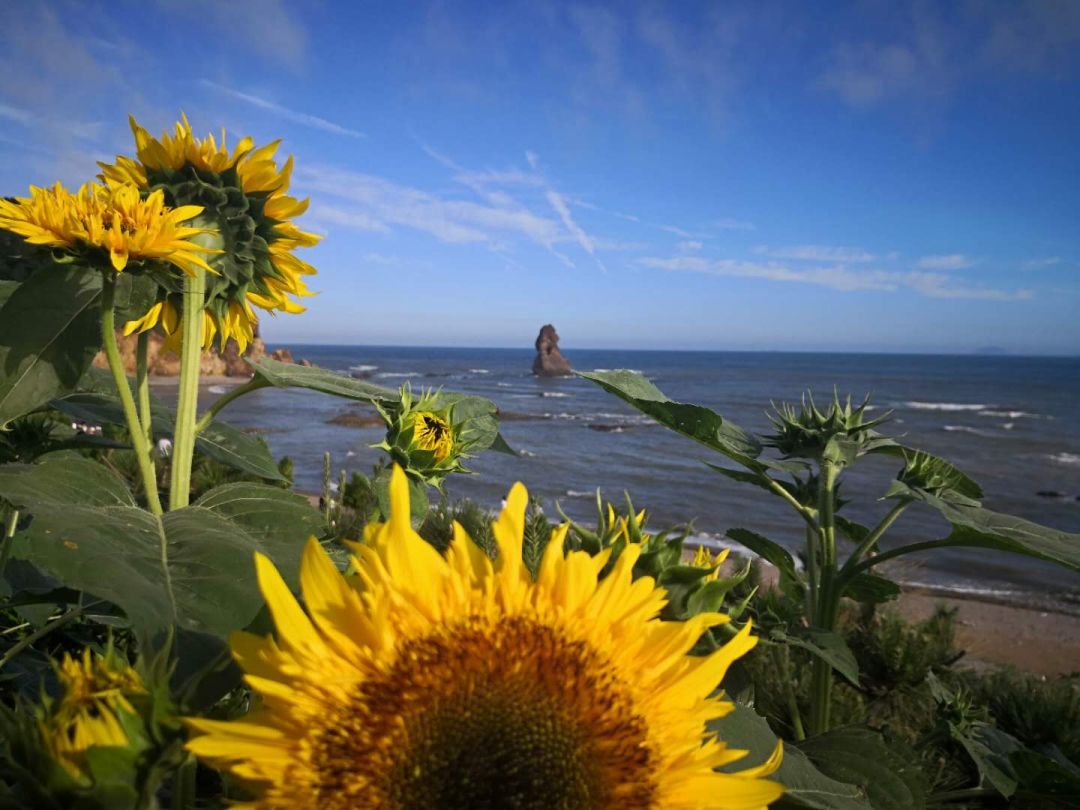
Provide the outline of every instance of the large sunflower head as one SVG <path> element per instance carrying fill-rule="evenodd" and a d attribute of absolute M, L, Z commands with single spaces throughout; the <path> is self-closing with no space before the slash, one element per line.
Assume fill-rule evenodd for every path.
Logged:
<path fill-rule="evenodd" d="M 59 762 L 72 776 L 79 777 L 85 773 L 87 752 L 94 747 L 127 748 L 132 741 L 130 732 L 132 721 L 137 719 L 138 713 L 132 702 L 148 694 L 138 673 L 111 648 L 105 656 L 95 656 L 87 647 L 79 658 L 66 654 L 57 669 L 62 692 L 39 723 L 42 738 L 55 761 Z"/>
<path fill-rule="evenodd" d="M 493 563 L 458 526 L 445 558 L 411 529 L 406 475 L 396 466 L 391 479 L 391 519 L 369 527 L 353 561 L 355 576 L 342 576 L 313 537 L 304 551 L 300 577 L 305 612 L 268 559 L 256 556 L 257 576 L 277 629 L 276 639 L 240 633 L 232 639 L 233 652 L 261 706 L 238 721 L 187 720 L 195 735 L 187 747 L 206 761 L 231 773 L 250 789 L 258 808 L 523 808 L 730 808 L 761 810 L 782 793 L 781 785 L 763 778 L 779 765 L 780 748 L 764 766 L 726 774 L 715 769 L 746 756 L 706 733 L 706 721 L 729 714 L 733 704 L 713 693 L 731 662 L 755 646 L 748 627 L 707 657 L 686 655 L 704 631 L 727 620 L 720 614 L 702 614 L 685 623 L 658 620 L 666 595 L 651 579 L 631 577 L 639 547 L 629 545 L 604 579 L 599 578 L 608 554 L 564 553 L 565 527 L 555 530 L 534 579 L 523 566 L 522 551 L 527 492 L 515 484 L 494 527 L 499 557 Z"/>
<path fill-rule="evenodd" d="M 300 230 L 292 220 L 304 212 L 309 202 L 287 195 L 293 164 L 291 156 L 280 167 L 274 158 L 280 141 L 256 148 L 251 138 L 242 139 L 230 150 L 223 131 L 219 142 L 212 134 L 203 139 L 196 138 L 186 116 L 169 132 L 156 139 L 131 117 L 130 122 L 136 145 L 136 158 L 119 156 L 114 164 L 100 164 L 106 180 L 135 184 L 145 192 L 161 190 L 170 204 L 203 206 L 203 219 L 220 233 L 223 251 L 210 262 L 217 275 L 208 280 L 206 306 L 222 342 L 235 337 L 242 351 L 253 337 L 257 318 L 253 306 L 267 311 L 297 313 L 305 309 L 294 299 L 311 295 L 302 278 L 316 270 L 293 254 L 295 248 L 314 246 L 320 237 Z M 139 329 L 149 328 L 162 321 L 142 318 Z M 180 306 L 178 296 L 171 305 Z"/>
<path fill-rule="evenodd" d="M 169 265 L 191 275 L 199 268 L 209 270 L 206 259 L 216 251 L 200 242 L 210 231 L 191 222 L 204 211 L 198 204 L 166 208 L 164 192 L 158 191 L 142 196 L 139 189 L 130 183 L 110 182 L 105 185 L 85 184 L 74 194 L 57 182 L 52 188 L 31 187 L 29 197 L 0 201 L 0 227 L 18 234 L 32 244 L 45 246 L 79 256 L 96 266 L 111 267 L 116 271 L 135 270 L 169 274 L 163 265 Z"/>

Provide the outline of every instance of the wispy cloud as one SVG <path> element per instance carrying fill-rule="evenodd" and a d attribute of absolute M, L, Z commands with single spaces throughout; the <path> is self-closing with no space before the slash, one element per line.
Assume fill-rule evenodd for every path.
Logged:
<path fill-rule="evenodd" d="M 964 269 L 972 266 L 977 262 L 964 254 L 942 254 L 940 255 L 930 255 L 921 257 L 917 263 L 918 268 L 926 270 L 937 270 L 942 271 Z"/>
<path fill-rule="evenodd" d="M 1030 259 L 1023 263 L 1022 268 L 1029 271 L 1043 269 L 1061 264 L 1063 260 L 1058 256 L 1043 257 Z"/>
<path fill-rule="evenodd" d="M 28 125 L 32 122 L 34 117 L 29 111 L 16 107 L 4 104 L 0 104 L 0 117 L 24 126 Z"/>
<path fill-rule="evenodd" d="M 783 247 L 773 247 L 763 245 L 754 248 L 754 253 L 776 259 L 781 259 L 801 261 L 847 263 L 863 263 L 877 260 L 878 256 L 860 248 L 819 245 L 803 245 Z"/>
<path fill-rule="evenodd" d="M 367 137 L 361 132 L 341 125 L 324 118 L 291 109 L 261 97 L 230 88 L 204 78 L 200 83 L 204 86 L 215 91 L 272 113 L 281 118 L 304 126 L 338 135 L 355 138 Z"/>
<path fill-rule="evenodd" d="M 676 244 L 676 249 L 681 251 L 690 252 L 701 250 L 703 246 L 702 241 L 690 240 L 682 241 Z"/>
<path fill-rule="evenodd" d="M 907 289 L 930 298 L 999 301 L 1027 300 L 1034 296 L 1030 290 L 1006 290 L 961 284 L 956 284 L 948 274 L 916 271 L 902 272 L 854 268 L 842 265 L 808 268 L 796 268 L 777 262 L 759 262 L 736 259 L 708 259 L 691 256 L 666 258 L 649 257 L 638 260 L 642 266 L 669 271 L 695 272 L 711 275 L 760 279 L 778 282 L 790 282 L 815 285 L 845 292 L 873 291 L 882 292 L 895 292 Z"/>

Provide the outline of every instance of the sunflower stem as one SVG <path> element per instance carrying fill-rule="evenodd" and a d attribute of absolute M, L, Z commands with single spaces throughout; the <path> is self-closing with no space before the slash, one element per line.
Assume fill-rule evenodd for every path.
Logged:
<path fill-rule="evenodd" d="M 19 516 L 19 510 L 11 508 L 5 522 L 4 532 L 0 541 L 3 545 L 0 549 L 0 578 L 4 574 L 8 560 L 10 556 Z"/>
<path fill-rule="evenodd" d="M 181 356 L 179 385 L 170 484 L 169 502 L 170 510 L 186 507 L 190 501 L 190 488 L 192 461 L 195 443 L 202 340 L 203 312 L 206 282 L 205 270 L 196 267 L 195 274 L 184 277 L 183 306 L 181 328 Z"/>
<path fill-rule="evenodd" d="M 840 468 L 832 461 L 822 460 L 818 485 L 819 537 L 821 541 L 821 554 L 819 576 L 819 588 L 814 613 L 809 617 L 811 626 L 828 631 L 834 630 L 837 617 L 839 598 L 835 585 L 836 576 L 835 509 L 835 487 Z M 815 657 L 812 672 L 812 692 L 811 729 L 813 733 L 823 733 L 829 729 L 831 709 L 832 666 L 821 657 Z"/>
<path fill-rule="evenodd" d="M 215 417 L 223 408 L 236 399 L 248 393 L 272 385 L 260 377 L 255 377 L 248 382 L 238 386 L 227 392 L 214 401 L 198 420 L 196 424 L 196 433 L 200 433 L 212 422 Z"/>
<path fill-rule="evenodd" d="M 175 768 L 173 784 L 171 810 L 189 810 L 195 806 L 197 762 L 193 756 L 189 755 Z"/>
<path fill-rule="evenodd" d="M 914 501 L 905 499 L 898 502 L 873 530 L 868 533 L 866 537 L 846 561 L 840 572 L 840 578 L 846 582 L 850 577 L 851 572 L 868 552 L 872 550 L 883 535 L 908 507 Z"/>
<path fill-rule="evenodd" d="M 105 273 L 102 294 L 102 340 L 108 363 L 116 387 L 139 468 L 149 511 L 156 515 L 163 514 L 158 491 L 156 473 L 150 453 L 150 446 L 145 428 L 139 418 L 129 382 L 125 374 L 116 339 L 114 306 L 116 281 L 113 273 Z"/>
<path fill-rule="evenodd" d="M 153 441 L 153 432 L 152 428 L 148 371 L 148 347 L 149 331 L 140 332 L 137 339 L 136 360 L 136 377 L 139 412 L 139 416 L 143 426 L 147 442 L 152 445 Z"/>

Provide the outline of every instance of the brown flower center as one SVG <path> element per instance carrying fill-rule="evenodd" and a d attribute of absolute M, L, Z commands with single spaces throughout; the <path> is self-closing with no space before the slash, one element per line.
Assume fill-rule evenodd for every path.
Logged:
<path fill-rule="evenodd" d="M 582 642 L 565 639 L 556 629 L 521 616 L 492 621 L 475 618 L 402 645 L 394 665 L 362 682 L 354 699 L 311 738 L 312 801 L 322 808 L 389 808 L 393 810 L 532 810 L 652 807 L 656 789 L 645 721 L 634 711 L 633 700 L 603 657 Z"/>

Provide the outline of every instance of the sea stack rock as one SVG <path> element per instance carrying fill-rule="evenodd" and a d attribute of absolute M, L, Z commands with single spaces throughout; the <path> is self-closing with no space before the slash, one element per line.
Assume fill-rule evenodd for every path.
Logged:
<path fill-rule="evenodd" d="M 561 353 L 558 346 L 559 337 L 553 325 L 548 324 L 542 327 L 535 342 L 537 355 L 533 363 L 533 371 L 534 375 L 551 377 L 566 376 L 571 373 L 571 367 L 569 362 Z"/>

